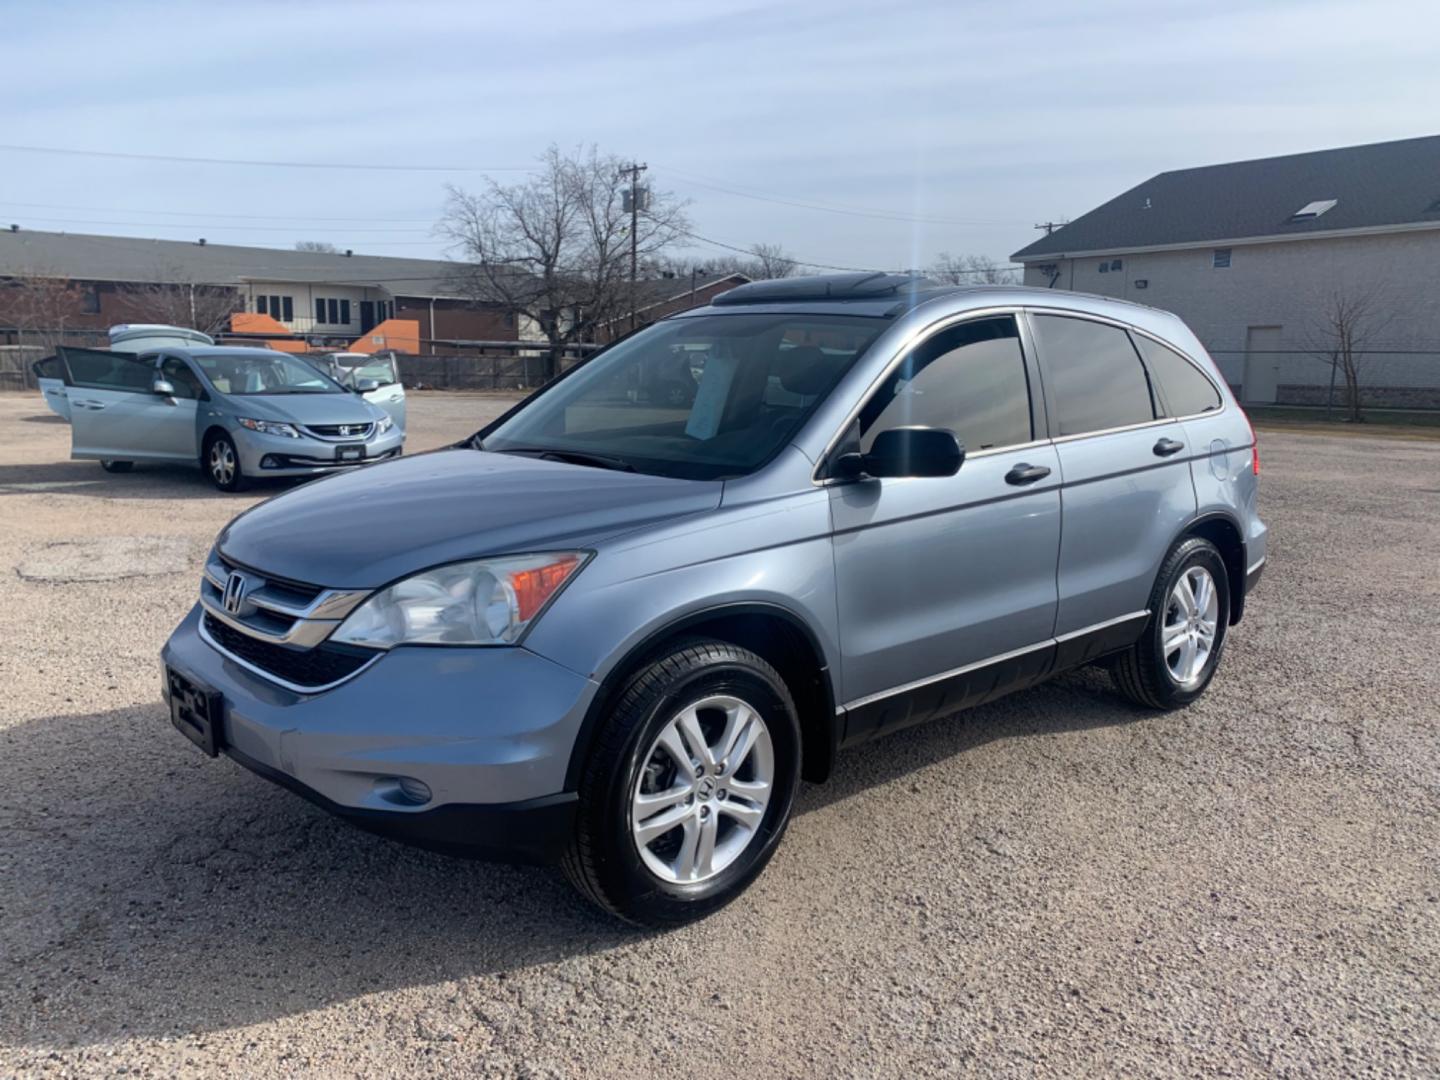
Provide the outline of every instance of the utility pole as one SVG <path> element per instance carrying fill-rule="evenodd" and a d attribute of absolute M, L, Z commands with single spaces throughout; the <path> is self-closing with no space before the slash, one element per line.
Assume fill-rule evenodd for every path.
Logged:
<path fill-rule="evenodd" d="M 1036 230 L 1042 230 L 1049 236 L 1055 229 L 1063 226 L 1067 222 L 1058 222 L 1048 221 L 1043 223 L 1038 223 L 1033 226 Z"/>
<path fill-rule="evenodd" d="M 630 175 L 630 185 L 627 195 L 631 217 L 630 239 L 631 243 L 630 264 L 630 296 L 631 302 L 630 329 L 634 330 L 637 324 L 638 295 L 637 290 L 638 264 L 638 219 L 644 194 L 639 186 L 639 174 L 647 170 L 648 165 L 641 163 L 633 163 L 622 170 Z"/>

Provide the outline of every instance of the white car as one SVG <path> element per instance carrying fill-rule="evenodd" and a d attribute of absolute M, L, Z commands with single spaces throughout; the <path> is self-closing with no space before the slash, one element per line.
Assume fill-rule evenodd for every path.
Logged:
<path fill-rule="evenodd" d="M 373 354 L 346 352 L 332 352 L 320 354 L 308 354 L 302 357 L 330 378 L 353 390 L 364 381 L 374 382 L 377 386 L 360 394 L 366 401 L 379 407 L 389 414 L 395 426 L 403 432 L 406 422 L 405 393 L 393 354 Z"/>

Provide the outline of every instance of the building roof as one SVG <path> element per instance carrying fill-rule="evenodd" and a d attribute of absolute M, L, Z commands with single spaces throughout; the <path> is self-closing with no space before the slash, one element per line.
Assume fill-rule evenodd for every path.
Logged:
<path fill-rule="evenodd" d="M 456 264 L 443 260 L 398 258 L 385 256 L 331 254 L 211 243 L 22 230 L 0 230 L 0 277 L 31 275 L 63 276 L 74 280 L 227 285 L 243 285 L 252 281 L 368 285 L 379 286 L 394 295 L 425 297 L 459 297 L 464 295 L 451 280 Z"/>
<path fill-rule="evenodd" d="M 1163 172 L 1016 252 L 1011 258 L 1021 261 L 1148 248 L 1277 238 L 1335 231 L 1440 226 L 1440 135 Z"/>

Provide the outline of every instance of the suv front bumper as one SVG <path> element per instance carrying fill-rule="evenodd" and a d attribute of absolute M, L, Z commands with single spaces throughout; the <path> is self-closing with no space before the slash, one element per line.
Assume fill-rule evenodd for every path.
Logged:
<path fill-rule="evenodd" d="M 301 695 L 273 683 L 200 637 L 201 609 L 196 605 L 161 650 L 164 665 L 223 699 L 215 735 L 220 752 L 261 776 L 286 787 L 362 828 L 426 847 L 511 861 L 554 861 L 571 836 L 576 796 L 563 790 L 572 747 L 597 684 L 522 648 L 396 648 L 330 691 Z M 423 784 L 432 797 L 420 803 L 411 802 L 397 783 L 403 778 Z"/>

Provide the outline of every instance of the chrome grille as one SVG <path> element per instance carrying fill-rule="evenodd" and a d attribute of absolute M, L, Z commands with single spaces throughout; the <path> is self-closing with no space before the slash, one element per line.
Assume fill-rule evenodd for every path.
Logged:
<path fill-rule="evenodd" d="M 227 628 L 228 648 L 218 633 L 208 637 L 214 647 L 281 683 L 294 688 L 311 688 L 287 678 L 287 672 L 295 669 L 293 653 L 304 653 L 321 645 L 367 594 L 363 591 L 329 589 L 273 577 L 234 563 L 213 551 L 207 557 L 199 595 L 208 620 Z M 278 647 L 285 652 L 248 647 L 236 649 L 233 634 L 243 635 L 257 646 Z M 265 657 L 286 659 L 286 663 L 264 664 Z"/>
<path fill-rule="evenodd" d="M 328 440 L 363 440 L 368 439 L 375 426 L 372 422 L 335 425 L 306 425 L 304 430 L 317 437 Z"/>

